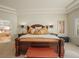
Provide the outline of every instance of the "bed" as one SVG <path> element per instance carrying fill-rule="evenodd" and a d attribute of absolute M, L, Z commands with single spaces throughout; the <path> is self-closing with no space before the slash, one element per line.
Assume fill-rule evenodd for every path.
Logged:
<path fill-rule="evenodd" d="M 59 57 L 64 57 L 64 40 L 60 38 L 59 38 L 55 35 L 50 35 L 48 32 L 48 26 L 46 26 L 39 24 L 33 24 L 35 25 L 27 26 L 27 34 L 22 36 L 20 36 L 20 37 L 15 39 L 16 53 L 15 55 L 18 56 L 21 54 L 25 54 L 27 51 L 28 47 L 39 47 L 37 48 L 42 47 L 52 47 L 56 52 L 57 54 L 58 52 Z"/>

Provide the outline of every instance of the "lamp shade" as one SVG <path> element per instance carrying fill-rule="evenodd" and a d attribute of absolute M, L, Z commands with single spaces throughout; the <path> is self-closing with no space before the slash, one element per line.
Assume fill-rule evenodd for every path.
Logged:
<path fill-rule="evenodd" d="M 22 29 L 23 27 L 24 29 L 24 25 L 20 25 Z"/>
<path fill-rule="evenodd" d="M 27 25 L 26 24 L 25 22 L 21 22 L 20 25 L 21 28 L 23 28 Z"/>
<path fill-rule="evenodd" d="M 53 25 L 49 25 L 50 28 L 53 28 Z"/>

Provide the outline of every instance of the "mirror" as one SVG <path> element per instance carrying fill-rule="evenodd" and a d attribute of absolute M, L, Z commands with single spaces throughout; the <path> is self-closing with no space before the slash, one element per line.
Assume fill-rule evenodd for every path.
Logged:
<path fill-rule="evenodd" d="M 0 20 L 0 43 L 9 42 L 11 41 L 11 35 L 10 26 L 10 22 L 6 20 Z"/>

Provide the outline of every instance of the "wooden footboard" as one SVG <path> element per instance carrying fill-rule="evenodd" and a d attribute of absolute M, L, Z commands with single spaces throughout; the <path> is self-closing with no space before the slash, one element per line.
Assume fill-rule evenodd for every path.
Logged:
<path fill-rule="evenodd" d="M 59 57 L 62 58 L 64 57 L 64 41 L 65 40 L 61 39 L 59 41 Z"/>
<path fill-rule="evenodd" d="M 14 55 L 19 56 L 23 51 L 25 54 L 29 46 L 30 47 L 53 47 L 51 48 L 56 49 L 54 50 L 58 53 L 59 57 L 62 57 L 60 58 L 64 57 L 64 40 L 62 39 L 56 39 L 52 38 L 54 39 L 44 38 L 16 38 L 15 41 L 16 50 L 16 54 Z"/>

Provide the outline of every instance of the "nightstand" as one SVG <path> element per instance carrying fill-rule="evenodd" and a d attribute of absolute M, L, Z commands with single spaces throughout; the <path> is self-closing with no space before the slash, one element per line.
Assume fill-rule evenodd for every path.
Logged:
<path fill-rule="evenodd" d="M 23 33 L 19 33 L 21 34 L 18 34 L 18 38 L 19 37 L 23 35 L 27 35 Z"/>
<path fill-rule="evenodd" d="M 57 36 L 59 35 L 54 33 L 50 33 L 48 34 Z"/>
<path fill-rule="evenodd" d="M 67 36 L 60 36 L 62 37 L 58 36 L 60 38 L 61 38 L 65 40 L 65 42 L 69 42 L 70 38 Z"/>

